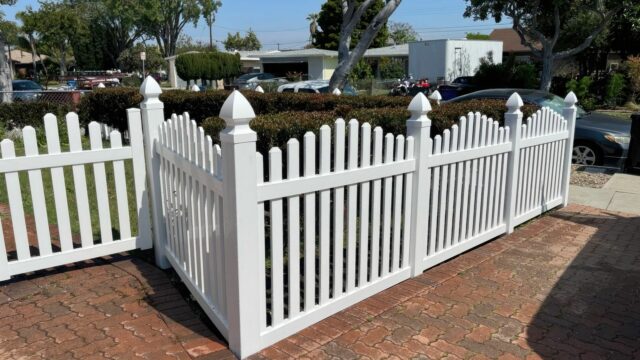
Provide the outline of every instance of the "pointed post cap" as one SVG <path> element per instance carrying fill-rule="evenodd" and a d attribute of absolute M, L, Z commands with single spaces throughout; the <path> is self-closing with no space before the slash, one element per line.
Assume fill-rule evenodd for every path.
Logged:
<path fill-rule="evenodd" d="M 140 92 L 144 97 L 146 101 L 152 98 L 158 98 L 162 91 L 159 84 L 157 82 L 152 76 L 148 76 L 143 82 L 140 88 Z"/>
<path fill-rule="evenodd" d="M 412 113 L 412 117 L 416 118 L 426 114 L 432 110 L 431 104 L 426 96 L 422 93 L 419 93 L 414 96 L 407 109 Z"/>
<path fill-rule="evenodd" d="M 429 97 L 429 99 L 436 101 L 437 104 L 439 104 L 442 99 L 442 97 L 438 90 L 435 90 Z"/>
<path fill-rule="evenodd" d="M 219 116 L 221 118 L 226 122 L 228 128 L 244 125 L 248 125 L 251 120 L 255 117 L 255 113 L 252 107 L 246 98 L 238 91 L 234 90 L 224 103 L 221 109 Z"/>
<path fill-rule="evenodd" d="M 332 92 L 333 95 L 337 95 L 337 96 L 341 95 L 342 92 L 339 90 L 341 89 L 335 88 Z"/>
<path fill-rule="evenodd" d="M 264 89 L 259 85 L 253 90 L 256 92 L 261 93 L 265 93 Z"/>
<path fill-rule="evenodd" d="M 106 86 L 105 87 L 104 83 L 100 82 L 97 86 L 97 88 L 105 88 Z"/>
<path fill-rule="evenodd" d="M 190 89 L 191 91 L 198 92 L 200 91 L 200 88 L 195 84 L 193 84 Z"/>
<path fill-rule="evenodd" d="M 564 103 L 566 107 L 573 107 L 578 101 L 578 100 L 574 92 L 572 91 L 570 91 L 567 95 L 564 100 Z"/>
<path fill-rule="evenodd" d="M 509 98 L 507 101 L 506 105 L 510 113 L 511 112 L 515 112 L 519 110 L 524 104 L 522 99 L 518 93 L 514 92 Z"/>

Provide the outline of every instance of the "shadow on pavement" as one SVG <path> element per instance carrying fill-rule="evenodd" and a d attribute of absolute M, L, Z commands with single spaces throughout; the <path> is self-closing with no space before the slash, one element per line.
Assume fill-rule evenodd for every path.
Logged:
<path fill-rule="evenodd" d="M 543 358 L 557 358 L 634 359 L 640 358 L 640 217 L 607 212 L 589 213 L 588 209 L 581 212 L 555 212 L 552 216 L 567 222 L 567 232 L 561 235 L 569 248 L 583 246 L 549 292 L 531 322 L 527 332 L 529 346 Z M 567 256 L 572 256 L 568 249 Z"/>

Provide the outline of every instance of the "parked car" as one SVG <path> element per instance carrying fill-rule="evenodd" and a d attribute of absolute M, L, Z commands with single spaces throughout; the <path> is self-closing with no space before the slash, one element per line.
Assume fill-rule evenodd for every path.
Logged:
<path fill-rule="evenodd" d="M 625 163 L 629 148 L 631 121 L 596 112 L 588 112 L 578 106 L 575 136 L 573 147 L 573 163 L 587 165 L 602 165 L 623 168 Z M 459 102 L 474 99 L 500 99 L 506 101 L 513 92 L 518 92 L 524 102 L 537 105 L 542 107 L 547 106 L 561 114 L 564 106 L 564 100 L 560 97 L 544 91 L 528 89 L 489 89 L 474 92 L 448 101 L 449 102 Z"/>
<path fill-rule="evenodd" d="M 437 89 L 441 95 L 443 100 L 447 100 L 452 99 L 461 95 L 467 94 L 478 89 L 473 83 L 473 76 L 462 76 L 454 79 L 450 84 L 446 84 L 440 85 Z"/>
<path fill-rule="evenodd" d="M 308 81 L 303 81 L 285 84 L 278 87 L 277 92 L 284 93 L 329 93 L 329 80 L 306 80 Z M 348 84 L 343 88 L 342 93 L 344 95 L 357 95 L 356 90 L 350 85 Z"/>
<path fill-rule="evenodd" d="M 270 73 L 247 73 L 236 78 L 233 82 L 231 87 L 234 89 L 255 89 L 260 82 L 286 82 L 281 78 L 279 78 L 274 75 Z"/>
<path fill-rule="evenodd" d="M 11 82 L 14 93 L 12 99 L 17 102 L 24 101 L 30 101 L 35 100 L 42 96 L 43 88 L 37 83 L 33 81 L 29 80 L 15 80 Z"/>

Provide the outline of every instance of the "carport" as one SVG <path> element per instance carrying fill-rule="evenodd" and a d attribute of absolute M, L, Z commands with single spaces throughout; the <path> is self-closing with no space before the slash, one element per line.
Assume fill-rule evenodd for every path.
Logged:
<path fill-rule="evenodd" d="M 283 51 L 279 53 L 267 54 L 260 56 L 261 71 L 271 73 L 279 77 L 285 77 L 287 73 L 296 72 L 303 74 L 303 78 L 311 80 L 326 80 L 330 78 L 337 65 L 337 51 L 318 49 L 304 49 L 300 50 Z"/>

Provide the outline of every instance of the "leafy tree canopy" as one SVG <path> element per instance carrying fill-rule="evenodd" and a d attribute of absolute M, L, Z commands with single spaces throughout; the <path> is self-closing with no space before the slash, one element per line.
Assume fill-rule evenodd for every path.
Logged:
<path fill-rule="evenodd" d="M 467 33 L 466 35 L 466 39 L 471 40 L 489 40 L 490 38 L 490 36 L 486 34 L 476 33 Z"/>
<path fill-rule="evenodd" d="M 337 50 L 339 46 L 341 25 L 343 18 L 341 0 L 327 0 L 322 6 L 317 23 L 320 28 L 316 33 L 313 40 L 313 44 L 316 48 L 332 50 Z M 385 0 L 375 0 L 371 6 L 367 8 L 351 35 L 351 48 L 353 48 L 359 41 L 362 34 L 370 23 L 382 9 L 385 5 Z M 370 46 L 374 48 L 386 46 L 389 38 L 389 30 L 386 24 L 381 27 Z M 357 0 L 356 3 L 361 4 L 365 0 Z"/>
<path fill-rule="evenodd" d="M 140 54 L 143 50 L 146 54 L 145 67 L 145 71 L 153 72 L 161 69 L 166 63 L 157 46 L 146 46 L 141 43 L 139 43 L 134 46 L 122 52 L 118 60 L 120 65 L 120 69 L 126 72 L 142 71 L 142 62 L 140 58 Z"/>
<path fill-rule="evenodd" d="M 251 51 L 260 50 L 262 47 L 261 43 L 257 37 L 256 33 L 253 30 L 249 29 L 247 33 L 243 38 L 238 31 L 234 34 L 227 33 L 227 37 L 223 43 L 226 50 L 229 51 Z"/>
<path fill-rule="evenodd" d="M 388 28 L 389 26 L 389 38 L 393 44 L 405 44 L 410 42 L 419 40 L 420 36 L 410 24 L 401 22 L 390 22 Z"/>

